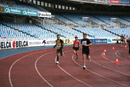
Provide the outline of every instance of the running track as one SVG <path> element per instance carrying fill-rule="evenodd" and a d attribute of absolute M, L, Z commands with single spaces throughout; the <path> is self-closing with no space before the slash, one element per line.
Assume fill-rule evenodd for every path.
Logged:
<path fill-rule="evenodd" d="M 72 47 L 66 47 L 64 48 L 64 52 L 65 56 L 60 58 L 60 64 L 58 65 L 55 64 L 56 51 L 57 50 L 52 48 L 48 49 L 43 49 L 32 51 L 21 53 L 6 57 L 7 58 L 0 59 L 0 87 L 130 87 L 130 68 L 128 67 L 130 64 L 130 59 L 128 53 L 128 48 L 120 47 L 120 45 L 94 45 L 90 47 L 91 51 L 92 62 L 87 61 L 87 65 L 88 69 L 84 70 L 82 68 L 82 57 L 81 50 L 80 48 L 79 55 L 79 60 L 75 62 L 75 57 L 72 52 Z M 107 50 L 105 58 L 102 54 L 104 49 L 106 49 Z M 114 63 L 116 58 L 120 59 L 119 60 L 119 64 L 118 65 Z M 112 47 L 115 47 L 115 50 L 112 50 Z"/>

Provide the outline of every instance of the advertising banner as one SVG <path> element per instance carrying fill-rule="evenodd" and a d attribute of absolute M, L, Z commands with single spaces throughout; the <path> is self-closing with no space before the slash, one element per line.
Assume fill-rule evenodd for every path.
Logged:
<path fill-rule="evenodd" d="M 12 8 L 8 7 L 4 7 L 4 13 L 17 14 L 21 14 L 21 9 Z"/>
<path fill-rule="evenodd" d="M 21 9 L 13 8 L 8 7 L 4 7 L 4 13 L 16 14 L 23 15 L 34 16 L 38 16 L 38 11 L 25 10 Z"/>
<path fill-rule="evenodd" d="M 42 39 L 42 44 L 44 44 L 44 46 L 55 45 L 56 43 L 56 39 L 44 39 L 43 41 Z"/>
<path fill-rule="evenodd" d="M 130 0 L 120 0 L 120 4 L 130 4 Z"/>
<path fill-rule="evenodd" d="M 109 3 L 116 4 L 120 4 L 120 0 L 109 0 Z"/>
<path fill-rule="evenodd" d="M 38 16 L 38 12 L 37 11 L 25 10 L 21 10 L 21 15 L 25 15 L 32 16 Z"/>
<path fill-rule="evenodd" d="M 66 45 L 74 44 L 73 43 L 74 39 L 65 39 L 63 40 Z"/>
<path fill-rule="evenodd" d="M 107 43 L 117 43 L 117 38 L 118 38 L 120 43 L 120 37 L 118 37 L 116 38 L 109 38 L 107 39 Z"/>
<path fill-rule="evenodd" d="M 50 39 L 36 40 L 26 40 L 28 41 L 24 40 L 23 41 L 21 40 L 11 41 L 7 41 L 1 40 L 0 43 L 0 49 L 7 49 L 20 48 L 27 47 L 42 46 L 54 46 L 56 43 L 56 39 L 54 39 L 48 38 Z M 93 43 L 102 43 L 100 44 L 104 43 L 102 44 L 107 43 L 116 43 L 117 42 L 116 38 L 109 38 L 105 39 L 91 39 L 89 40 Z M 63 40 L 66 46 L 67 45 L 72 45 L 74 40 L 75 39 L 63 39 Z M 78 40 L 81 42 L 81 39 Z"/>
<path fill-rule="evenodd" d="M 51 18 L 51 13 L 47 12 L 42 12 L 38 11 L 38 17 L 44 17 Z"/>
<path fill-rule="evenodd" d="M 44 46 L 45 44 L 44 45 L 43 40 L 30 40 L 29 39 L 28 44 L 29 47 L 38 46 Z"/>
<path fill-rule="evenodd" d="M 46 46 L 55 45 L 56 44 L 56 40 L 52 39 L 46 39 L 42 40 L 29 40 L 28 43 L 29 47 L 36 46 Z"/>
<path fill-rule="evenodd" d="M 28 41 L 1 41 L 0 44 L 0 49 L 4 49 L 17 48 L 28 47 Z"/>
<path fill-rule="evenodd" d="M 91 43 L 107 43 L 107 39 L 90 39 Z M 78 40 L 81 42 L 81 39 Z"/>

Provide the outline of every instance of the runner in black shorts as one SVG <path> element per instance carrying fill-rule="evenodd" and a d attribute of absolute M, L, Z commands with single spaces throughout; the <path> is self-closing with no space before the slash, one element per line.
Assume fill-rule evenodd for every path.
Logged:
<path fill-rule="evenodd" d="M 57 47 L 57 60 L 56 64 L 59 64 L 59 56 L 61 55 L 64 43 L 63 40 L 61 40 L 59 35 L 57 35 L 56 46 L 55 44 L 54 48 Z"/>
<path fill-rule="evenodd" d="M 127 41 L 128 42 L 129 52 L 129 58 L 130 56 L 130 36 Z"/>
<path fill-rule="evenodd" d="M 130 57 L 130 36 L 127 41 L 128 42 L 129 52 L 129 59 Z M 129 66 L 130 68 L 130 65 Z"/>
<path fill-rule="evenodd" d="M 91 59 L 89 54 L 90 54 L 89 46 L 92 45 L 89 39 L 86 38 L 87 35 L 84 33 L 83 35 L 83 39 L 81 40 L 82 48 L 83 62 L 83 69 L 84 69 L 88 68 L 86 66 L 86 58 L 87 56 L 87 60 L 88 58 L 90 63 L 91 61 Z"/>
<path fill-rule="evenodd" d="M 79 44 L 78 38 L 79 37 L 75 36 L 75 41 L 73 43 L 73 51 L 76 56 L 76 61 L 78 59 L 78 55 L 77 51 L 79 50 L 80 42 Z"/>

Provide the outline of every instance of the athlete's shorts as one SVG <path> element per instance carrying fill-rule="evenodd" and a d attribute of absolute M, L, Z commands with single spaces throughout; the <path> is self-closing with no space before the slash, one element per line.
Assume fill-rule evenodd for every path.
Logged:
<path fill-rule="evenodd" d="M 57 53 L 60 53 L 62 50 L 62 48 L 58 49 L 57 48 Z"/>
<path fill-rule="evenodd" d="M 82 54 L 84 54 L 89 55 L 90 53 L 90 52 L 89 48 L 85 48 L 87 49 L 82 49 Z"/>
<path fill-rule="evenodd" d="M 77 51 L 78 49 L 79 51 L 79 47 L 73 47 L 73 50 Z"/>
<path fill-rule="evenodd" d="M 123 39 L 121 39 L 121 42 L 123 42 Z"/>

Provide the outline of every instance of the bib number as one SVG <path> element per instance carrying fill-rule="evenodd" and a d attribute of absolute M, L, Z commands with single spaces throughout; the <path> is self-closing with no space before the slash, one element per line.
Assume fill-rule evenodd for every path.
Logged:
<path fill-rule="evenodd" d="M 75 44 L 75 47 L 78 47 L 78 44 Z"/>
<path fill-rule="evenodd" d="M 87 44 L 87 42 L 85 41 L 83 41 L 82 44 L 83 45 Z"/>

